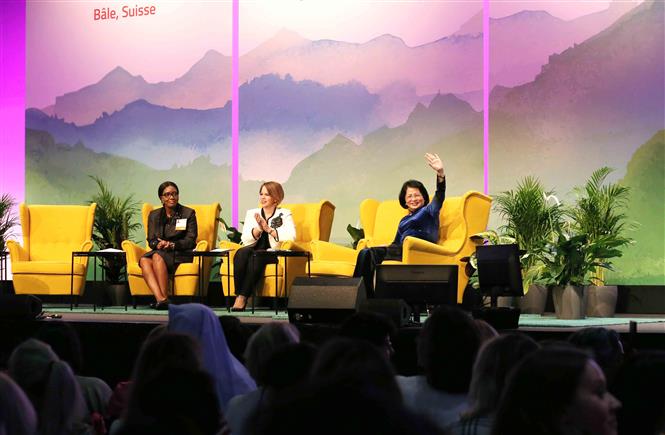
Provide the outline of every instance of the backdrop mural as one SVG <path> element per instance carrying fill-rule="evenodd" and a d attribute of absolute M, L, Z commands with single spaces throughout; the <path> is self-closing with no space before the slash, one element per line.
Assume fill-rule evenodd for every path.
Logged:
<path fill-rule="evenodd" d="M 337 207 L 332 239 L 347 244 L 346 224 L 357 224 L 359 203 L 363 198 L 393 199 L 405 178 L 420 178 L 433 188 L 434 181 L 421 155 L 427 151 L 440 153 L 447 168 L 449 196 L 483 188 L 483 91 L 490 92 L 490 194 L 513 187 L 519 177 L 533 173 L 563 196 L 575 185 L 582 183 L 594 169 L 607 164 L 618 169 L 614 174 L 633 189 L 631 217 L 642 224 L 634 235 L 638 243 L 621 260 L 616 282 L 665 284 L 664 141 L 663 2 L 606 2 L 553 4 L 549 2 L 490 3 L 490 89 L 483 89 L 483 2 L 281 2 L 240 2 L 239 214 L 254 206 L 260 181 L 274 179 L 284 183 L 288 202 L 331 200 Z M 95 188 L 88 175 L 102 177 L 115 191 L 133 193 L 138 200 L 156 202 L 156 185 L 168 178 L 179 183 L 184 203 L 220 201 L 225 218 L 231 217 L 231 3 L 152 2 L 157 8 L 125 16 L 120 4 L 27 2 L 26 53 L 26 201 L 36 203 L 81 203 L 91 197 Z"/>

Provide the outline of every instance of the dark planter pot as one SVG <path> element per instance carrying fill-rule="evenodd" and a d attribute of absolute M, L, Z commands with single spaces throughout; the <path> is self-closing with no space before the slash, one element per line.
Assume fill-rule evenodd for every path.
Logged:
<path fill-rule="evenodd" d="M 591 285 L 586 287 L 587 296 L 586 316 L 591 317 L 614 317 L 616 310 L 618 295 L 618 286 L 595 286 Z"/>
<path fill-rule="evenodd" d="M 542 315 L 545 310 L 548 294 L 548 290 L 546 286 L 538 284 L 530 284 L 528 291 L 520 300 L 520 309 L 523 314 L 535 314 Z"/>
<path fill-rule="evenodd" d="M 128 287 L 126 283 L 120 284 L 107 284 L 105 288 L 105 293 L 106 299 L 110 301 L 110 305 L 115 306 L 123 306 L 128 304 L 129 298 L 129 291 Z"/>
<path fill-rule="evenodd" d="M 555 286 L 553 289 L 553 298 L 556 317 L 560 319 L 585 319 L 587 297 L 587 293 L 584 286 L 576 286 L 568 285 L 564 287 L 560 286 Z"/>

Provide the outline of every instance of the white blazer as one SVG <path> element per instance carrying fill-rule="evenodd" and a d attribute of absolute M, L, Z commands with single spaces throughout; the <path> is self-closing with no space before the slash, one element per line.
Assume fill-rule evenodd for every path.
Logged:
<path fill-rule="evenodd" d="M 276 229 L 278 238 L 274 238 L 271 234 L 268 237 L 271 249 L 278 249 L 281 242 L 290 241 L 295 240 L 296 232 L 291 212 L 290 210 L 283 208 L 277 208 L 271 218 L 267 221 L 269 226 L 276 217 L 281 217 L 282 221 L 282 225 Z M 256 228 L 260 228 L 255 218 L 255 214 L 261 214 L 261 208 L 257 208 L 248 210 L 245 217 L 241 239 L 243 246 L 253 246 L 257 241 L 252 234 L 252 230 Z"/>

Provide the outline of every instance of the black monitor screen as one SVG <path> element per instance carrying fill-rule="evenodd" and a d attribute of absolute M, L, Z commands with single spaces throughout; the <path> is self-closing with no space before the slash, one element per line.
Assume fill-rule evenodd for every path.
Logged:
<path fill-rule="evenodd" d="M 375 298 L 402 299 L 410 304 L 457 304 L 457 281 L 458 267 L 454 265 L 377 265 L 376 275 Z"/>
<path fill-rule="evenodd" d="M 476 250 L 478 277 L 481 291 L 485 293 L 490 293 L 499 296 L 523 296 L 522 278 L 519 249 L 517 244 L 509 245 L 496 245 L 478 246 Z"/>

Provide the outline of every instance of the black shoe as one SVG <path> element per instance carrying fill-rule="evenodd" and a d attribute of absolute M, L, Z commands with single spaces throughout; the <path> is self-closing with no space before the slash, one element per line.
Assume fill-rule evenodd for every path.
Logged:
<path fill-rule="evenodd" d="M 156 307 L 158 303 L 158 302 L 155 301 L 155 302 L 150 303 L 149 306 L 150 309 L 156 309 Z"/>
<path fill-rule="evenodd" d="M 245 307 L 232 307 L 231 310 L 233 312 L 241 312 L 245 311 Z"/>
<path fill-rule="evenodd" d="M 168 299 L 165 299 L 165 300 L 157 302 L 154 309 L 163 311 L 164 310 L 168 310 L 168 309 L 170 302 Z"/>

